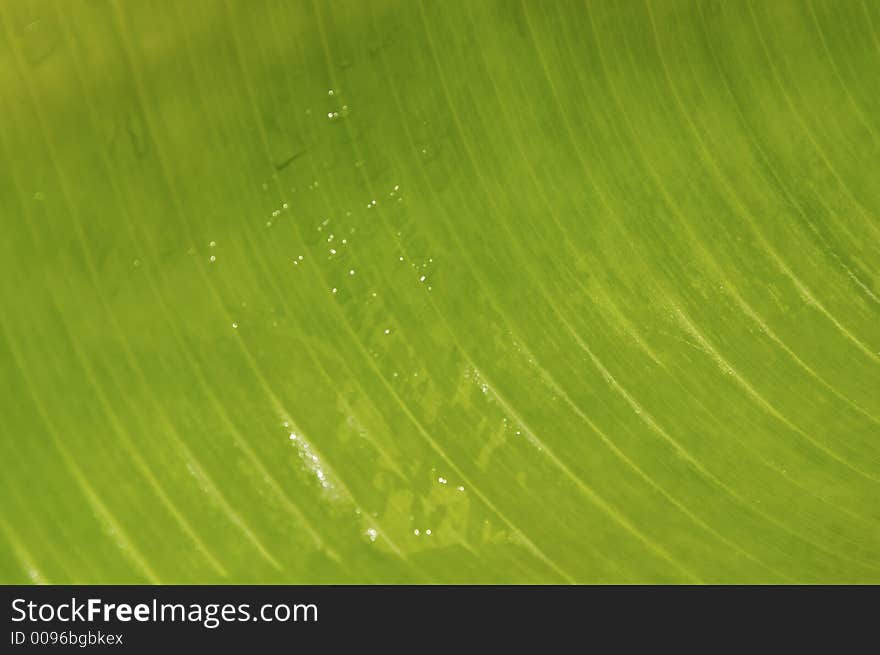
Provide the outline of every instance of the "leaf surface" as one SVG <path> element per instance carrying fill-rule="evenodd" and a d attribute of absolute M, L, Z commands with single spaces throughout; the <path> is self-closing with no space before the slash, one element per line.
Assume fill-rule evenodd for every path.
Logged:
<path fill-rule="evenodd" d="M 313 2 L 4 2 L 0 35 L 0 384 L 0 582 L 141 582 L 620 583 L 879 582 L 880 576 L 880 349 L 880 148 L 880 3 L 855 1 L 739 2 L 492 2 L 397 0 Z"/>

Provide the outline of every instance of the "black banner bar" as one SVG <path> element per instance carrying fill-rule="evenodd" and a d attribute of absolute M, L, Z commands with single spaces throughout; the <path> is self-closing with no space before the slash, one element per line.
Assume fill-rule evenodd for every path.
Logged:
<path fill-rule="evenodd" d="M 806 638 L 814 647 L 825 641 L 837 653 L 844 642 L 865 631 L 875 645 L 878 587 L 547 587 L 267 586 L 0 586 L 6 630 L 0 642 L 0 652 L 96 648 L 121 652 L 148 652 L 216 649 L 239 651 L 250 648 L 274 651 L 315 647 L 329 652 L 360 645 L 366 651 L 433 648 L 467 650 L 478 640 L 494 645 L 531 646 L 542 650 L 568 643 L 580 650 L 609 650 L 597 646 L 611 639 L 615 650 L 637 647 L 697 643 L 713 649 L 721 645 L 766 646 L 774 642 L 784 647 Z"/>

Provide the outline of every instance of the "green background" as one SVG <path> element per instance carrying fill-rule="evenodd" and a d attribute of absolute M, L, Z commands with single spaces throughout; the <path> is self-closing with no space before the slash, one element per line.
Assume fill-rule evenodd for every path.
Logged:
<path fill-rule="evenodd" d="M 872 0 L 576 2 L 433 0 L 195 2 L 6 0 L 0 9 L 0 577 L 2 583 L 536 582 L 880 582 L 880 3 Z"/>

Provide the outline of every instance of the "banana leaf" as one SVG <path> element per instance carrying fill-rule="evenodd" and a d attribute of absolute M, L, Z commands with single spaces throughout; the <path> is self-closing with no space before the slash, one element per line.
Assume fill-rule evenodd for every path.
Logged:
<path fill-rule="evenodd" d="M 195 0 L 6 0 L 0 17 L 0 582 L 17 583 L 880 583 L 880 3 L 870 0 L 553 0 Z"/>

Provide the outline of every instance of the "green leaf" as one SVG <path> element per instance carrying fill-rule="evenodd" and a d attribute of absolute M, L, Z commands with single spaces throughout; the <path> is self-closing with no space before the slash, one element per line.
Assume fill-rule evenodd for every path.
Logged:
<path fill-rule="evenodd" d="M 5 2 L 0 10 L 0 325 L 0 581 L 69 583 L 346 582 L 617 583 L 880 582 L 880 138 L 880 3 L 844 0 L 776 2 L 357 0 L 326 2 L 29 2 Z"/>

